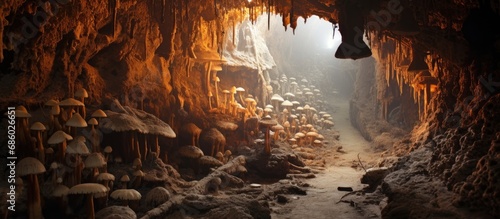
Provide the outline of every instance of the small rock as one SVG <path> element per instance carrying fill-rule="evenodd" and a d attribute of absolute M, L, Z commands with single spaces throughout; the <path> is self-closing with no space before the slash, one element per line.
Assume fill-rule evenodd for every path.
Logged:
<path fill-rule="evenodd" d="M 288 203 L 288 201 L 289 201 L 287 197 L 281 194 L 280 194 L 278 195 L 277 196 L 277 202 L 283 204 Z"/>

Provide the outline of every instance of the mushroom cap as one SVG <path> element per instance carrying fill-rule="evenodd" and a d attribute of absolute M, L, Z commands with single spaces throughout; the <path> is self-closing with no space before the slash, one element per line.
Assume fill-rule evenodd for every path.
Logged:
<path fill-rule="evenodd" d="M 180 147 L 178 150 L 179 155 L 183 157 L 191 158 L 195 158 L 196 159 L 201 157 L 204 156 L 203 151 L 199 148 L 195 146 L 190 145 L 187 145 Z"/>
<path fill-rule="evenodd" d="M 69 188 L 67 186 L 60 184 L 58 184 L 54 189 L 51 195 L 53 197 L 62 197 L 67 195 L 69 191 Z"/>
<path fill-rule="evenodd" d="M 321 140 L 314 140 L 313 144 L 314 143 L 317 144 L 321 144 L 322 143 Z"/>
<path fill-rule="evenodd" d="M 29 114 L 24 106 L 17 106 L 15 110 L 15 114 L 16 118 L 31 118 L 31 114 Z"/>
<path fill-rule="evenodd" d="M 133 189 L 117 189 L 110 194 L 110 197 L 120 200 L 140 200 L 142 196 L 141 195 L 137 190 Z"/>
<path fill-rule="evenodd" d="M 46 101 L 44 105 L 47 106 L 57 106 L 59 103 L 59 101 L 53 99 L 49 99 L 51 100 Z"/>
<path fill-rule="evenodd" d="M 136 176 L 144 177 L 145 176 L 144 172 L 140 170 L 135 170 L 137 171 L 134 171 L 132 175 L 138 177 Z"/>
<path fill-rule="evenodd" d="M 232 94 L 236 93 L 236 87 L 234 86 L 233 85 L 230 89 L 230 93 L 234 93 Z"/>
<path fill-rule="evenodd" d="M 301 138 L 305 137 L 305 134 L 301 132 L 299 132 L 295 134 L 295 138 L 298 139 L 296 138 Z"/>
<path fill-rule="evenodd" d="M 16 164 L 16 173 L 20 176 L 22 176 L 34 174 L 38 174 L 46 172 L 46 170 L 44 166 L 38 159 L 31 157 L 27 157 L 25 158 L 24 158 Z"/>
<path fill-rule="evenodd" d="M 79 113 L 74 113 L 71 118 L 66 122 L 66 126 L 75 127 L 87 127 L 87 123 L 82 117 Z"/>
<path fill-rule="evenodd" d="M 223 90 L 222 92 L 225 94 L 229 94 L 231 92 L 228 90 Z"/>
<path fill-rule="evenodd" d="M 122 182 L 129 182 L 130 181 L 130 177 L 126 174 L 124 175 L 120 178 L 121 183 Z"/>
<path fill-rule="evenodd" d="M 85 90 L 87 89 L 81 88 L 77 90 L 76 90 L 74 94 L 74 96 L 78 98 L 82 97 L 84 98 L 88 98 L 88 92 Z"/>
<path fill-rule="evenodd" d="M 324 136 L 320 134 L 319 133 L 317 137 L 316 135 L 316 139 L 320 140 L 324 140 Z"/>
<path fill-rule="evenodd" d="M 265 107 L 264 112 L 270 113 L 274 111 L 270 108 L 266 108 Z"/>
<path fill-rule="evenodd" d="M 102 209 L 100 210 L 95 214 L 95 218 L 104 219 L 137 219 L 137 216 L 134 211 L 130 207 L 126 206 L 118 206 L 114 205 Z"/>
<path fill-rule="evenodd" d="M 80 101 L 77 100 L 73 98 L 68 98 L 59 102 L 59 106 L 84 106 L 84 104 Z"/>
<path fill-rule="evenodd" d="M 274 126 L 278 124 L 277 121 L 268 117 L 266 117 L 262 118 L 259 122 L 259 124 L 266 126 Z"/>
<path fill-rule="evenodd" d="M 271 97 L 271 101 L 276 101 L 283 102 L 284 100 L 279 94 L 275 94 Z"/>
<path fill-rule="evenodd" d="M 97 178 L 97 181 L 113 181 L 115 180 L 115 176 L 113 174 L 107 173 L 100 173 Z"/>
<path fill-rule="evenodd" d="M 238 92 L 245 92 L 245 89 L 241 87 L 237 87 L 236 90 Z"/>
<path fill-rule="evenodd" d="M 293 105 L 300 105 L 300 102 L 296 101 L 291 101 Z"/>
<path fill-rule="evenodd" d="M 195 58 L 194 60 L 198 62 L 210 62 L 208 61 L 217 62 L 227 62 L 227 60 L 223 59 L 216 51 L 208 49 L 197 48 L 193 51 L 194 53 Z"/>
<path fill-rule="evenodd" d="M 85 167 L 88 168 L 98 168 L 103 167 L 106 163 L 105 159 L 104 158 L 101 153 L 97 152 L 93 153 L 91 153 L 85 160 Z"/>
<path fill-rule="evenodd" d="M 68 194 L 93 194 L 104 193 L 108 191 L 108 187 L 107 189 L 104 185 L 96 183 L 82 183 L 84 184 L 79 184 L 74 186 L 69 189 Z"/>
<path fill-rule="evenodd" d="M 53 154 L 54 152 L 53 148 L 49 147 L 45 150 L 46 155 L 47 154 Z"/>
<path fill-rule="evenodd" d="M 245 97 L 245 102 L 250 103 L 251 102 L 255 102 L 255 99 L 253 98 L 247 97 L 246 99 Z"/>
<path fill-rule="evenodd" d="M 59 115 L 60 113 L 60 109 L 59 105 L 54 106 L 52 107 L 50 112 L 52 116 L 53 115 Z"/>
<path fill-rule="evenodd" d="M 293 85 L 297 85 L 299 84 L 295 81 L 293 81 L 289 84 Z M 289 79 L 292 80 L 292 78 Z"/>
<path fill-rule="evenodd" d="M 215 158 L 219 158 L 217 159 L 222 158 L 225 156 L 221 153 L 223 152 L 220 152 L 220 151 L 216 153 Z"/>
<path fill-rule="evenodd" d="M 48 140 L 48 144 L 58 144 L 63 142 L 67 140 L 73 140 L 73 137 L 65 133 L 64 131 L 60 130 L 58 131 L 57 131 L 53 134 L 52 135 Z"/>
<path fill-rule="evenodd" d="M 211 71 L 222 71 L 222 66 L 221 65 L 213 64 L 211 67 Z"/>
<path fill-rule="evenodd" d="M 292 93 L 288 92 L 283 95 L 286 97 L 294 97 L 296 96 Z"/>
<path fill-rule="evenodd" d="M 281 105 L 281 106 L 288 107 L 292 107 L 293 105 L 290 101 L 286 100 L 282 102 Z"/>
<path fill-rule="evenodd" d="M 274 131 L 284 130 L 284 127 L 282 125 L 278 124 L 273 126 L 270 128 Z"/>
<path fill-rule="evenodd" d="M 104 153 L 112 153 L 113 150 L 111 146 L 106 146 L 104 149 Z"/>
<path fill-rule="evenodd" d="M 274 108 L 273 105 L 272 105 L 269 104 L 264 107 L 267 108 L 273 109 Z"/>
<path fill-rule="evenodd" d="M 98 125 L 98 121 L 94 118 L 92 118 L 88 120 L 87 124 L 94 125 Z"/>
<path fill-rule="evenodd" d="M 218 167 L 223 165 L 223 163 L 217 159 L 211 156 L 202 156 L 197 160 L 200 165 L 208 166 L 213 167 Z M 220 153 L 219 151 L 218 153 Z"/>
<path fill-rule="evenodd" d="M 169 200 L 171 195 L 169 191 L 163 187 L 156 187 L 152 189 L 146 194 L 144 201 L 148 206 L 152 207 L 156 207 L 156 206 Z"/>
<path fill-rule="evenodd" d="M 317 137 L 318 135 L 318 133 L 314 132 L 308 132 L 307 131 L 306 136 L 311 137 Z"/>
<path fill-rule="evenodd" d="M 30 128 L 32 130 L 38 131 L 42 131 L 46 130 L 46 127 L 40 122 L 35 122 L 35 124 L 34 122 Z"/>
<path fill-rule="evenodd" d="M 107 116 L 107 115 L 103 110 L 99 109 L 95 110 L 91 115 L 91 117 L 96 118 L 106 118 Z"/>
<path fill-rule="evenodd" d="M 231 156 L 232 154 L 233 153 L 229 150 L 227 150 L 224 152 L 224 156 Z"/>
<path fill-rule="evenodd" d="M 74 140 L 69 143 L 67 148 L 66 151 L 67 154 L 74 154 L 83 155 L 87 155 L 90 153 L 87 146 L 84 142 L 78 140 Z"/>

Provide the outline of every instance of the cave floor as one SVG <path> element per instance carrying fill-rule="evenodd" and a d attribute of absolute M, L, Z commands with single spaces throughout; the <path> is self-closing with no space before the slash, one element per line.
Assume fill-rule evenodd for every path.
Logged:
<path fill-rule="evenodd" d="M 380 155 L 371 150 L 370 145 L 350 123 L 349 110 L 349 101 L 344 99 L 332 97 L 329 102 L 334 109 L 333 116 L 335 124 L 334 131 L 329 133 L 327 129 L 322 132 L 328 142 L 337 142 L 334 144 L 325 144 L 321 150 L 316 152 L 325 162 L 324 168 L 318 168 L 320 169 L 315 178 L 309 179 L 305 179 L 304 182 L 310 185 L 305 196 L 289 196 L 289 202 L 283 205 L 278 204 L 272 207 L 273 212 L 271 216 L 277 219 L 285 218 L 290 219 L 297 218 L 313 218 L 317 219 L 326 218 L 380 218 L 380 207 L 379 203 L 383 196 L 379 194 L 363 194 L 360 192 L 351 193 L 343 191 L 338 191 L 338 187 L 350 187 L 355 191 L 361 190 L 368 185 L 361 184 L 360 179 L 364 173 L 363 168 L 359 165 L 358 154 L 365 168 L 367 168 L 373 164 Z M 338 141 L 333 140 L 333 133 L 339 134 L 340 137 Z M 315 165 L 309 165 L 314 171 Z"/>

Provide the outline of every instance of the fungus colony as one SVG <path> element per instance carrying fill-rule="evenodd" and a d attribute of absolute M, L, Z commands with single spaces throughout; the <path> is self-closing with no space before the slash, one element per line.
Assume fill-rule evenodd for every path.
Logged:
<path fill-rule="evenodd" d="M 308 171 L 301 159 L 311 159 L 311 155 L 305 152 L 322 146 L 324 139 L 318 130 L 328 130 L 334 125 L 332 118 L 319 103 L 320 91 L 304 79 L 299 81 L 291 77 L 277 93 L 269 94 L 268 102 L 260 103 L 243 87 L 232 86 L 224 90 L 223 100 L 219 100 L 217 89 L 215 104 L 209 103 L 209 112 L 213 118 L 210 126 L 200 126 L 191 121 L 180 126 L 178 136 L 170 125 L 145 111 L 122 105 L 117 100 L 113 100 L 112 110 L 88 109 L 82 100 L 89 94 L 82 87 L 74 96 L 80 99 L 48 100 L 45 105 L 49 107 L 40 109 L 49 117 L 45 124 L 40 121 L 30 121 L 31 115 L 23 105 L 15 108 L 19 124 L 17 135 L 23 152 L 16 170 L 28 189 L 17 194 L 20 198 L 27 195 L 26 205 L 28 218 L 56 218 L 62 218 L 83 215 L 93 218 L 97 215 L 149 215 L 157 207 L 186 191 L 193 194 L 219 194 L 229 187 L 242 187 L 246 181 L 255 181 L 258 177 L 248 178 L 250 174 L 266 176 L 283 176 L 289 173 L 299 174 Z M 273 157 L 273 148 L 286 148 L 294 159 Z M 273 162 L 283 163 L 287 168 L 275 168 Z M 281 80 L 287 81 L 285 74 Z M 264 110 L 257 105 L 265 106 Z M 87 206 L 81 209 L 77 206 Z"/>

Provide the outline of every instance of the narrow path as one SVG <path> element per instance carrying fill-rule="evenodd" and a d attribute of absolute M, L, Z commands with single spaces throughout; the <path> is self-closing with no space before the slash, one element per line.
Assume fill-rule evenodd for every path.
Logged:
<path fill-rule="evenodd" d="M 355 190 L 362 189 L 365 185 L 360 184 L 360 179 L 364 172 L 362 168 L 356 166 L 358 163 L 357 155 L 359 153 L 362 160 L 374 159 L 375 155 L 370 152 L 369 144 L 351 124 L 349 117 L 349 102 L 346 100 L 337 100 L 331 102 L 336 111 L 331 113 L 334 119 L 335 125 L 334 129 L 339 132 L 340 136 L 339 142 L 342 147 L 341 152 L 336 151 L 339 145 L 326 144 L 324 147 L 325 152 L 323 157 L 326 161 L 326 168 L 323 172 L 316 174 L 316 178 L 310 179 L 305 181 L 311 186 L 307 190 L 307 196 L 291 196 L 288 204 L 274 206 L 275 211 L 272 215 L 272 218 L 281 219 L 323 219 L 340 218 L 344 219 L 371 218 L 379 218 L 379 213 L 378 206 L 373 206 L 368 209 L 362 209 L 351 206 L 350 203 L 338 202 L 346 192 L 338 191 L 337 187 L 341 186 L 346 187 L 351 187 Z M 332 141 L 332 131 L 328 131 L 324 130 L 322 134 L 325 136 L 326 140 Z"/>

